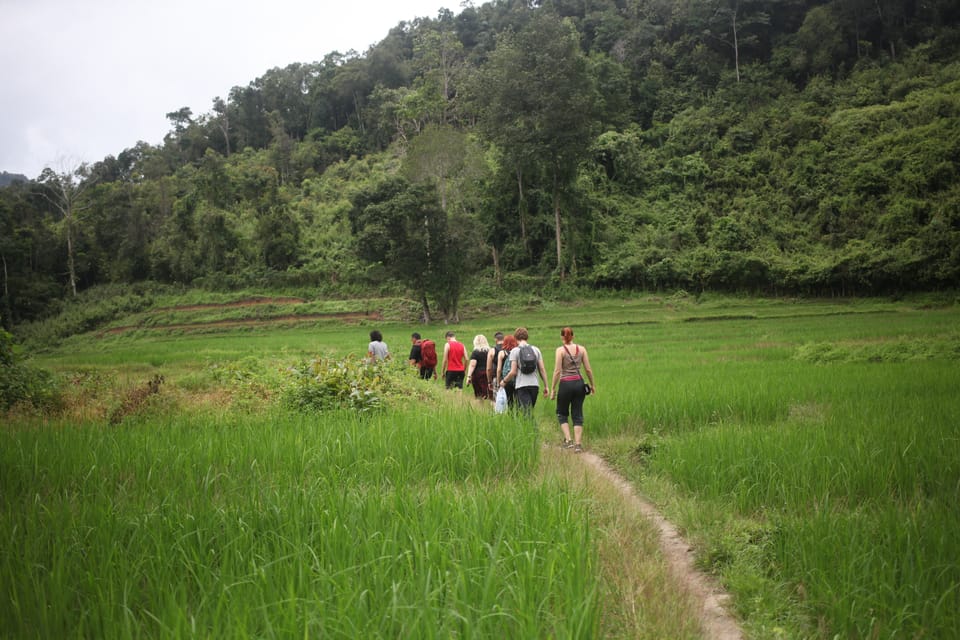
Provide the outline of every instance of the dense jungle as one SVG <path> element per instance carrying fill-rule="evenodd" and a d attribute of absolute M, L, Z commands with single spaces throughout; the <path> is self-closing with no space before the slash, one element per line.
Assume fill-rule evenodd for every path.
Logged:
<path fill-rule="evenodd" d="M 423 316 L 456 320 L 465 291 L 547 287 L 561 283 L 590 288 L 740 292 L 768 295 L 871 295 L 952 289 L 960 274 L 960 5 L 950 0 L 497 0 L 400 23 L 365 52 L 326 52 L 318 41 L 316 61 L 293 61 L 212 99 L 207 111 L 181 106 L 167 113 L 171 128 L 160 146 L 139 142 L 97 162 L 49 167 L 39 176 L 0 187 L 0 253 L 3 269 L 0 314 L 7 329 L 57 313 L 77 294 L 102 286 L 150 282 L 224 290 L 252 287 L 312 289 L 319 295 L 401 294 L 422 307 Z"/>

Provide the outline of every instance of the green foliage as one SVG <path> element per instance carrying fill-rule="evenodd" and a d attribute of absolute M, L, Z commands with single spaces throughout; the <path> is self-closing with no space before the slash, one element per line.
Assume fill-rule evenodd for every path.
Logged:
<path fill-rule="evenodd" d="M 945 359 L 960 360 L 960 336 L 955 335 L 938 338 L 898 338 L 874 342 L 826 343 L 822 342 L 805 344 L 797 349 L 794 356 L 798 361 L 819 364 L 850 362 L 902 362 L 918 360 Z"/>
<path fill-rule="evenodd" d="M 145 428 L 114 429 L 69 418 L 18 416 L 0 431 L 0 485 L 5 489 L 0 539 L 17 553 L 0 553 L 0 574 L 15 597 L 1 619 L 11 635 L 86 630 L 96 610 L 97 627 L 191 634 L 202 627 L 252 636 L 314 620 L 318 633 L 360 628 L 374 636 L 404 615 L 409 628 L 437 633 L 455 603 L 458 618 L 492 633 L 519 615 L 516 637 L 536 637 L 555 613 L 599 595 L 602 615 L 589 606 L 582 620 L 610 619 L 604 590 L 595 591 L 596 559 L 581 554 L 596 547 L 596 502 L 541 477 L 559 459 L 540 445 L 558 438 L 551 402 L 537 403 L 538 430 L 522 429 L 469 401 L 424 403 L 447 391 L 419 380 L 402 361 L 370 368 L 355 358 L 310 358 L 304 353 L 356 351 L 358 327 L 319 325 L 307 329 L 154 340 L 79 340 L 41 357 L 61 368 L 76 367 L 71 388 L 84 397 L 113 382 L 103 369 L 160 359 L 202 369 L 189 388 L 209 393 L 198 377 L 250 395 L 240 411 L 224 411 L 220 392 L 208 412 L 163 403 L 143 417 Z M 460 327 L 465 335 L 524 325 L 545 352 L 558 342 L 560 326 L 574 326 L 577 342 L 588 346 L 599 392 L 585 402 L 586 447 L 618 463 L 688 536 L 701 565 L 719 574 L 751 637 L 948 637 L 957 627 L 958 488 L 957 301 L 951 294 L 864 299 L 749 298 L 712 293 L 659 296 L 609 290 L 578 300 L 529 275 L 509 274 L 506 291 L 471 290 L 477 301 L 507 302 Z M 198 291 L 182 295 L 182 302 L 229 302 L 230 294 Z M 336 611 L 308 612 L 290 602 L 337 602 Z M 283 412 L 270 395 L 256 402 L 257 389 L 282 390 Z M 334 398 L 347 389 L 360 391 L 361 407 Z M 384 326 L 389 335 L 408 337 L 412 324 Z M 366 389 L 377 389 L 378 409 L 362 403 Z M 165 365 L 166 378 L 183 391 L 183 378 Z M 280 375 L 277 356 L 299 363 Z M 835 350 L 839 358 L 819 358 L 819 344 Z M 325 389 L 321 369 L 337 380 L 336 389 Z M 556 635 L 596 637 L 597 633 L 563 630 Z M 539 540 L 568 540 L 545 551 Z M 127 540 L 126 554 L 116 555 L 116 540 Z M 391 596 L 364 600 L 372 588 Z M 569 458 L 561 466 L 578 474 Z"/>
<path fill-rule="evenodd" d="M 0 598 L 0 636 L 210 636 L 413 637 L 537 637 L 546 629 L 556 637 L 592 637 L 602 615 L 596 552 L 584 491 L 557 477 L 538 474 L 539 449 L 533 432 L 508 421 L 461 409 L 445 408 L 427 415 L 415 410 L 377 417 L 344 412 L 326 418 L 283 412 L 268 417 L 210 411 L 154 416 L 144 428 L 103 428 L 95 424 L 22 426 L 0 429 L 0 581 L 9 597 Z"/>
<path fill-rule="evenodd" d="M 365 360 L 347 357 L 343 359 L 319 358 L 302 361 L 290 367 L 281 392 L 281 400 L 284 405 L 295 410 L 307 412 L 326 412 L 340 410 L 350 410 L 362 413 L 376 412 L 385 409 L 391 400 L 403 395 L 405 388 L 410 386 L 409 371 L 400 369 L 391 361 L 382 361 L 372 364 Z"/>
<path fill-rule="evenodd" d="M 6 410 L 18 404 L 26 405 L 39 409 L 50 409 L 58 404 L 60 397 L 59 388 L 54 378 L 49 372 L 29 365 L 15 352 L 13 336 L 8 332 L 0 328 L 0 410 Z"/>
<path fill-rule="evenodd" d="M 623 302 L 636 329 L 621 323 L 606 329 L 599 317 L 576 333 L 588 347 L 595 372 L 603 361 L 615 364 L 616 376 L 586 402 L 586 434 L 609 434 L 616 460 L 691 538 L 700 565 L 714 572 L 735 595 L 731 605 L 742 615 L 749 637 L 837 637 L 949 636 L 957 626 L 956 599 L 960 570 L 949 559 L 958 554 L 956 502 L 960 463 L 953 444 L 958 436 L 958 360 L 957 308 L 951 296 L 935 299 L 848 301 L 781 300 L 771 306 L 708 293 L 699 297 L 663 298 L 655 321 L 644 325 L 646 305 Z M 607 394 L 618 399 L 605 407 Z"/>
<path fill-rule="evenodd" d="M 229 389 L 233 395 L 233 401 L 236 406 L 254 410 L 273 398 L 281 386 L 281 377 L 258 357 L 249 356 L 238 360 L 217 361 L 210 364 L 208 370 L 217 386 Z"/>
<path fill-rule="evenodd" d="M 431 320 L 427 296 L 435 296 L 441 309 L 449 319 L 455 319 L 466 270 L 465 254 L 457 245 L 459 234 L 438 201 L 435 187 L 421 184 L 412 184 L 399 177 L 393 177 L 374 184 L 354 195 L 350 218 L 352 229 L 358 240 L 358 255 L 372 265 L 385 267 L 398 280 L 404 283 L 422 303 L 424 320 Z"/>
<path fill-rule="evenodd" d="M 112 286 L 101 286 L 83 292 L 76 298 L 65 302 L 58 315 L 18 327 L 17 335 L 34 350 L 53 347 L 69 336 L 86 333 L 102 327 L 111 320 L 146 309 L 155 303 L 156 296 L 172 289 L 151 283 L 141 283 L 132 287 Z"/>
<path fill-rule="evenodd" d="M 236 288 L 287 281 L 311 282 L 328 290 L 406 286 L 419 299 L 430 293 L 450 320 L 456 320 L 464 273 L 493 269 L 499 282 L 507 271 L 566 276 L 601 286 L 803 294 L 872 294 L 950 288 L 960 279 L 960 226 L 958 13 L 948 0 L 913 4 L 753 0 L 667 5 L 605 2 L 494 2 L 400 26 L 363 55 L 331 53 L 318 62 L 288 64 L 214 99 L 209 114 L 195 114 L 187 107 L 167 113 L 172 129 L 160 147 L 141 143 L 61 181 L 50 172 L 41 183 L 15 183 L 0 190 L 0 254 L 3 264 L 2 310 L 7 328 L 57 312 L 57 298 L 105 283 L 159 282 Z M 352 196 L 398 177 L 431 184 L 459 250 L 434 266 L 437 281 L 411 284 L 411 270 L 390 270 L 367 256 L 368 233 L 350 221 Z M 393 254 L 422 255 L 414 237 L 403 232 Z"/>

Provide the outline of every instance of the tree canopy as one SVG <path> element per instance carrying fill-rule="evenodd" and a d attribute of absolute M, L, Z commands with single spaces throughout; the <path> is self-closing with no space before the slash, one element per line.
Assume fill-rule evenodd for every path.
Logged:
<path fill-rule="evenodd" d="M 506 270 L 567 279 L 595 287 L 713 289 L 796 294 L 866 294 L 956 287 L 960 273 L 960 6 L 949 0 L 694 0 L 680 3 L 657 0 L 498 0 L 399 24 L 363 54 L 330 52 L 314 63 L 292 62 L 212 99 L 207 113 L 180 106 L 166 112 L 172 128 L 160 146 L 140 142 L 79 171 L 46 171 L 39 181 L 14 181 L 0 189 L 3 322 L 8 326 L 46 314 L 73 291 L 104 283 L 155 281 L 230 286 L 289 279 L 328 287 L 363 287 L 389 282 L 454 319 L 462 288 L 472 278 L 499 278 Z"/>

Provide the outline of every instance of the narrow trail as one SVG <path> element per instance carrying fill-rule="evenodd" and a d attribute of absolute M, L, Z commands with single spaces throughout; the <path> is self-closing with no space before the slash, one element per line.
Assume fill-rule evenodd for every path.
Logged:
<path fill-rule="evenodd" d="M 657 527 L 662 551 L 674 576 L 701 605 L 699 613 L 701 627 L 707 640 L 744 640 L 743 631 L 734 617 L 727 612 L 725 605 L 730 599 L 730 595 L 724 591 L 707 576 L 695 568 L 690 548 L 673 524 L 667 521 L 651 503 L 636 493 L 633 486 L 612 469 L 601 457 L 589 452 L 584 452 L 577 456 L 592 468 L 595 473 L 618 488 L 627 503 L 637 510 Z"/>

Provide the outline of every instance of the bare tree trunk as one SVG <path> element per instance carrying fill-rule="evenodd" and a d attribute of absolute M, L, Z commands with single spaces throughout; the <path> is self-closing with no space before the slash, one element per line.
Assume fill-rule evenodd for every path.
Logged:
<path fill-rule="evenodd" d="M 226 157 L 229 157 L 231 153 L 230 135 L 230 122 L 228 108 L 228 101 L 221 99 L 218 95 L 213 102 L 213 112 L 219 116 L 214 120 L 224 138 Z"/>
<path fill-rule="evenodd" d="M 8 280 L 8 274 L 7 263 L 4 255 L 0 255 L 3 265 L 3 285 L 4 303 L 5 311 L 3 315 L 3 320 L 2 325 L 7 327 L 8 329 L 12 329 L 13 324 L 12 317 L 12 308 L 9 295 Z"/>
<path fill-rule="evenodd" d="M 66 220 L 66 235 L 68 255 L 68 266 L 69 278 L 72 294 L 75 298 L 77 296 L 76 277 L 72 235 L 73 235 L 72 225 L 73 227 L 72 213 L 71 211 Z"/>
<path fill-rule="evenodd" d="M 426 269 L 428 274 L 433 271 L 432 258 L 432 251 L 431 238 L 429 226 L 429 219 L 424 215 L 424 229 L 423 231 L 426 245 L 425 247 L 426 251 L 427 263 Z M 422 320 L 425 324 L 431 322 L 431 316 L 426 291 L 421 292 Z"/>
<path fill-rule="evenodd" d="M 522 174 L 521 170 L 518 165 L 516 171 L 518 186 L 518 193 L 519 197 L 518 202 L 518 209 L 522 244 L 527 251 L 527 240 L 524 211 L 524 198 Z"/>
<path fill-rule="evenodd" d="M 426 294 L 425 292 L 421 294 L 422 314 L 422 319 L 421 317 L 423 323 L 431 323 L 431 315 L 427 298 Z"/>
<path fill-rule="evenodd" d="M 69 282 L 72 295 L 77 296 L 77 280 L 74 251 L 74 238 L 76 214 L 90 205 L 82 206 L 80 202 L 86 190 L 90 185 L 90 181 L 83 181 L 87 176 L 86 165 L 66 169 L 62 169 L 57 173 L 49 170 L 44 172 L 45 183 L 55 193 L 52 195 L 44 192 L 44 196 L 59 212 L 63 218 L 68 252 L 67 258 Z M 63 163 L 66 167 L 66 159 Z"/>
<path fill-rule="evenodd" d="M 495 283 L 498 288 L 502 288 L 503 282 L 502 274 L 499 263 L 499 253 L 497 248 L 494 244 L 492 247 L 492 256 L 494 267 Z"/>
<path fill-rule="evenodd" d="M 226 114 L 224 114 L 221 121 L 218 126 L 225 139 L 225 153 L 226 157 L 229 157 L 231 153 L 230 139 L 229 134 L 229 120 Z"/>
<path fill-rule="evenodd" d="M 358 122 L 358 128 L 361 133 L 365 132 L 359 97 L 356 91 L 353 95 L 354 100 L 356 113 Z"/>
<path fill-rule="evenodd" d="M 891 58 L 891 60 L 896 60 L 896 48 L 893 35 L 893 29 L 888 27 L 879 0 L 875 0 L 875 5 L 878 17 L 881 23 L 883 34 L 889 38 L 889 47 Z"/>
<path fill-rule="evenodd" d="M 739 3 L 736 3 L 732 18 L 733 38 L 733 45 L 735 61 L 736 80 L 739 85 L 741 79 L 739 64 L 739 49 L 738 44 L 737 21 L 737 12 L 739 7 Z"/>
<path fill-rule="evenodd" d="M 561 215 L 559 197 L 558 175 L 555 171 L 554 178 L 554 184 L 553 193 L 555 220 L 555 233 L 557 264 L 557 268 L 561 281 L 564 279 L 564 270 L 562 260 L 562 240 Z"/>
<path fill-rule="evenodd" d="M 574 241 L 573 235 L 571 232 L 571 245 L 568 249 L 570 264 L 570 269 L 569 273 L 572 278 L 576 279 L 578 272 L 577 264 L 578 258 L 576 252 L 576 244 Z M 573 228 L 573 224 L 571 222 L 571 229 Z"/>

